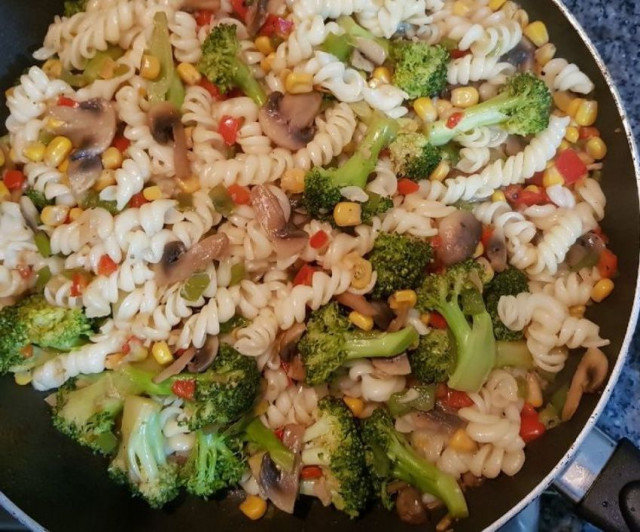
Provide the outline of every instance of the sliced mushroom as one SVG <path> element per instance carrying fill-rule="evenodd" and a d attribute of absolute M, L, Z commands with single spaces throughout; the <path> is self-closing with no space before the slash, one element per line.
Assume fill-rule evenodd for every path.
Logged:
<path fill-rule="evenodd" d="M 583 393 L 595 393 L 605 382 L 608 371 L 608 360 L 604 353 L 599 348 L 589 348 L 583 356 L 572 379 L 571 383 L 561 415 L 562 421 L 566 421 L 572 418 L 579 406 Z"/>
<path fill-rule="evenodd" d="M 411 373 L 411 369 L 409 360 L 406 354 L 404 354 L 390 358 L 373 358 L 372 361 L 373 366 L 378 370 L 383 372 L 388 375 L 399 376 L 407 375 Z"/>
<path fill-rule="evenodd" d="M 601 236 L 594 232 L 590 231 L 579 238 L 570 248 L 566 256 L 567 265 L 572 269 L 579 269 L 583 267 L 592 266 L 596 263 L 602 252 L 606 246 Z"/>
<path fill-rule="evenodd" d="M 81 158 L 98 155 L 104 152 L 111 144 L 116 132 L 116 112 L 113 104 L 101 98 L 97 98 L 80 103 L 77 107 L 59 106 L 53 107 L 48 114 L 61 124 L 53 129 L 54 134 L 66 136 L 78 150 Z"/>
<path fill-rule="evenodd" d="M 37 231 L 40 224 L 40 214 L 32 201 L 27 195 L 21 196 L 19 201 L 20 209 L 24 219 L 27 224 L 33 231 Z"/>
<path fill-rule="evenodd" d="M 89 154 L 81 150 L 77 150 L 69 157 L 69 164 L 67 172 L 70 186 L 76 196 L 80 195 L 90 189 L 98 179 L 102 173 L 103 167 L 101 158 L 99 154 Z"/>
<path fill-rule="evenodd" d="M 368 317 L 373 317 L 380 311 L 372 303 L 368 302 L 364 296 L 350 292 L 345 292 L 335 297 L 339 303 Z"/>
<path fill-rule="evenodd" d="M 350 60 L 351 64 L 355 69 L 360 70 L 367 72 L 372 72 L 375 67 L 374 63 L 367 59 L 359 50 L 355 49 L 352 52 Z"/>
<path fill-rule="evenodd" d="M 520 72 L 528 72 L 533 70 L 534 66 L 534 56 L 536 48 L 531 41 L 524 36 L 519 43 L 512 49 L 508 53 L 503 56 L 501 60 L 516 66 Z"/>
<path fill-rule="evenodd" d="M 317 92 L 302 94 L 288 94 L 284 95 L 277 91 L 270 94 L 267 101 L 259 113 L 259 121 L 265 135 L 269 137 L 276 145 L 294 151 L 302 148 L 313 139 L 316 130 L 315 123 L 315 118 L 320 110 L 322 102 L 322 95 Z"/>
<path fill-rule="evenodd" d="M 256 185 L 250 192 L 251 202 L 256 214 L 256 218 L 267 233 L 270 240 L 273 244 L 279 257 L 291 257 L 302 251 L 306 245 L 308 240 L 308 234 L 287 222 L 282 206 L 275 195 L 267 186 L 261 185 Z"/>
<path fill-rule="evenodd" d="M 507 266 L 507 252 L 505 238 L 501 230 L 496 229 L 491 235 L 488 241 L 485 251 L 487 257 L 494 271 L 501 272 L 505 270 Z"/>
<path fill-rule="evenodd" d="M 220 5 L 220 0 L 183 0 L 182 6 L 182 10 L 187 11 L 207 10 L 215 12 L 219 11 Z"/>
<path fill-rule="evenodd" d="M 355 40 L 356 49 L 362 54 L 362 56 L 376 65 L 381 65 L 387 60 L 387 50 L 377 42 L 375 40 L 363 37 L 357 37 Z"/>
<path fill-rule="evenodd" d="M 417 489 L 411 486 L 407 486 L 399 489 L 396 500 L 396 511 L 401 521 L 413 525 L 418 525 L 426 523 L 428 519 L 427 513 L 422 501 L 420 493 Z"/>
<path fill-rule="evenodd" d="M 194 356 L 187 366 L 188 371 L 192 373 L 199 373 L 208 369 L 216 358 L 219 347 L 219 340 L 217 336 L 209 336 L 204 346 L 196 351 Z"/>
<path fill-rule="evenodd" d="M 184 351 L 184 353 L 178 358 L 152 379 L 154 383 L 160 383 L 171 377 L 176 375 L 183 371 L 191 361 L 195 355 L 196 349 L 192 347 Z"/>
<path fill-rule="evenodd" d="M 275 347 L 278 352 L 281 359 L 286 362 L 290 362 L 294 354 L 297 343 L 300 339 L 306 330 L 306 327 L 304 323 L 298 323 L 289 329 L 280 333 L 276 338 Z"/>
<path fill-rule="evenodd" d="M 482 226 L 472 213 L 462 210 L 458 210 L 441 220 L 438 228 L 442 243 L 437 250 L 437 255 L 439 259 L 445 266 L 457 263 L 466 260 L 472 256 L 480 239 L 482 231 Z"/>
<path fill-rule="evenodd" d="M 394 313 L 387 303 L 382 301 L 375 301 L 370 303 L 372 307 L 376 310 L 375 314 L 373 316 L 374 322 L 377 327 L 382 330 L 387 330 L 395 317 Z"/>
<path fill-rule="evenodd" d="M 165 145 L 173 143 L 174 151 L 174 168 L 176 177 L 183 179 L 190 175 L 186 136 L 179 111 L 174 105 L 169 102 L 162 102 L 155 105 L 149 110 L 147 118 L 149 127 L 153 138 L 160 144 Z"/>
<path fill-rule="evenodd" d="M 255 36 L 266 21 L 268 13 L 267 10 L 268 0 L 256 0 L 247 3 L 248 5 L 247 12 L 245 18 L 245 23 L 250 36 Z"/>
<path fill-rule="evenodd" d="M 166 245 L 161 261 L 156 270 L 156 282 L 160 285 L 172 284 L 185 280 L 195 272 L 203 270 L 214 260 L 219 260 L 225 257 L 229 248 L 229 241 L 227 236 L 221 232 L 203 239 L 186 252 L 184 246 L 181 242 L 171 242 Z"/>

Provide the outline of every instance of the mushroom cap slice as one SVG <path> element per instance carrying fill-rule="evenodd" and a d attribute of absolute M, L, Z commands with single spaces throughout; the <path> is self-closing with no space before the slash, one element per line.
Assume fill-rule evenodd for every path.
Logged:
<path fill-rule="evenodd" d="M 462 210 L 457 210 L 441 220 L 438 228 L 440 236 L 442 240 L 442 245 L 438 247 L 437 252 L 438 257 L 443 264 L 447 266 L 453 264 L 466 260 L 472 256 L 480 239 L 482 231 L 482 226 L 472 213 Z"/>
<path fill-rule="evenodd" d="M 76 150 L 69 158 L 69 166 L 67 172 L 70 186 L 76 196 L 80 195 L 88 190 L 93 186 L 100 176 L 103 169 L 102 161 L 99 154 L 88 154 L 80 150 Z"/>

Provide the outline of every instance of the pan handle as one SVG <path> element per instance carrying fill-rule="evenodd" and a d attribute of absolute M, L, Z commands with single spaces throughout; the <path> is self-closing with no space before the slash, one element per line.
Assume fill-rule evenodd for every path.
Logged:
<path fill-rule="evenodd" d="M 576 503 L 577 513 L 590 522 L 606 531 L 640 531 L 640 450 L 629 440 L 625 438 L 619 441 L 617 445 L 598 429 L 594 429 L 587 437 L 574 458 L 555 482 L 555 487 L 566 496 Z"/>

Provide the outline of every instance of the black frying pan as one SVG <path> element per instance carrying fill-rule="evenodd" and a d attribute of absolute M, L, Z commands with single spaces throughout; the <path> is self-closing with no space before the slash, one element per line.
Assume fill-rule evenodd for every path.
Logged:
<path fill-rule="evenodd" d="M 207 502 L 183 496 L 160 511 L 154 511 L 108 479 L 106 461 L 93 455 L 56 431 L 51 425 L 49 408 L 43 401 L 43 396 L 29 387 L 17 387 L 9 376 L 0 381 L 0 490 L 34 521 L 49 529 L 59 531 L 86 530 L 100 531 L 125 530 L 273 530 L 286 531 L 334 529 L 365 530 L 412 529 L 400 523 L 395 513 L 376 510 L 353 522 L 341 513 L 301 500 L 293 517 L 274 511 L 257 523 L 251 523 L 237 510 L 238 496 Z M 592 52 L 567 16 L 552 0 L 520 0 L 532 19 L 544 20 L 561 57 L 577 63 L 594 82 L 600 111 L 597 125 L 609 148 L 602 183 L 608 201 L 607 216 L 603 225 L 619 258 L 620 273 L 613 295 L 589 311 L 589 316 L 601 326 L 602 336 L 612 339 L 607 351 L 613 370 L 606 397 L 621 367 L 630 336 L 628 324 L 632 316 L 638 269 L 639 233 L 639 209 L 636 171 L 626 122 Z M 527 446 L 527 462 L 514 478 L 502 477 L 467 493 L 470 517 L 456 525 L 456 531 L 476 531 L 504 521 L 504 516 L 516 507 L 521 508 L 536 495 L 558 470 L 561 461 L 593 424 L 604 403 L 599 396 L 585 396 L 580 409 L 573 419 Z M 49 22 L 62 10 L 63 0 L 0 0 L 0 89 L 7 90 L 31 62 L 30 53 L 40 45 Z M 579 358 L 574 357 L 559 378 L 569 379 Z"/>

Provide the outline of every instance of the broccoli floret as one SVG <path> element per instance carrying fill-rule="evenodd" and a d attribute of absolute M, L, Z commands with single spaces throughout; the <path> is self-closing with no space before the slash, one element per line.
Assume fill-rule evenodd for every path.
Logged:
<path fill-rule="evenodd" d="M 162 432 L 161 406 L 151 399 L 130 395 L 124 401 L 121 431 L 121 443 L 117 454 L 109 467 L 109 473 L 116 482 L 128 486 L 134 495 L 142 497 L 152 508 L 159 508 L 177 496 L 179 491 L 179 480 L 177 464 L 168 461 L 165 452 L 165 439 Z"/>
<path fill-rule="evenodd" d="M 445 88 L 447 80 L 447 67 L 450 57 L 449 52 L 443 47 L 438 45 L 432 46 L 423 42 L 412 42 L 404 41 L 395 44 L 392 51 L 393 58 L 395 62 L 395 69 L 393 77 L 393 84 L 405 91 L 411 99 L 437 96 Z"/>
<path fill-rule="evenodd" d="M 214 361 L 206 372 L 195 374 L 179 374 L 158 384 L 152 381 L 154 374 L 134 367 L 126 367 L 121 370 L 143 392 L 150 395 L 171 396 L 173 386 L 180 381 L 195 381 L 195 389 L 193 397 L 186 400 L 185 409 L 189 416 L 188 427 L 194 430 L 209 424 L 228 424 L 238 419 L 252 407 L 259 389 L 260 375 L 255 360 L 240 354 L 232 347 L 226 344 L 222 344 Z"/>
<path fill-rule="evenodd" d="M 133 391 L 127 379 L 115 372 L 106 372 L 96 376 L 86 377 L 69 381 L 56 392 L 56 403 L 53 409 L 53 422 L 55 427 L 64 434 L 100 454 L 110 454 L 117 446 L 117 439 L 114 433 L 115 420 L 122 410 L 125 395 Z"/>
<path fill-rule="evenodd" d="M 210 428 L 206 428 L 195 432 L 195 443 L 181 472 L 182 482 L 188 492 L 194 495 L 205 498 L 239 483 L 245 471 L 246 467 L 242 450 L 242 443 L 240 439 L 227 435 L 223 432 L 217 432 Z"/>
<path fill-rule="evenodd" d="M 88 0 L 66 0 L 64 3 L 64 14 L 66 17 L 70 17 L 78 13 L 86 11 L 86 7 Z"/>
<path fill-rule="evenodd" d="M 318 421 L 306 429 L 304 437 L 305 446 L 302 452 L 302 462 L 306 465 L 316 465 L 321 467 L 331 495 L 332 502 L 336 508 L 346 513 L 351 517 L 357 517 L 367 504 L 370 491 L 370 485 L 367 477 L 363 446 L 355 421 L 350 411 L 343 401 L 333 397 L 324 397 L 318 404 Z"/>
<path fill-rule="evenodd" d="M 454 127 L 450 127 L 447 120 L 441 120 L 433 124 L 429 133 L 429 139 L 431 143 L 438 146 L 445 144 L 460 134 L 479 127 L 486 126 L 498 125 L 511 134 L 524 135 L 536 134 L 548 127 L 552 101 L 550 92 L 545 83 L 534 75 L 529 73 L 522 73 L 512 76 L 498 95 L 486 101 L 466 109 L 461 120 Z"/>
<path fill-rule="evenodd" d="M 308 213 L 317 218 L 323 218 L 332 213 L 335 205 L 342 200 L 340 189 L 349 186 L 365 187 L 369 175 L 374 171 L 380 151 L 388 145 L 395 137 L 397 133 L 397 123 L 393 120 L 378 114 L 373 120 L 364 139 L 352 157 L 340 168 L 330 169 L 315 167 L 305 177 L 304 203 Z"/>
<path fill-rule="evenodd" d="M 388 56 L 389 52 L 389 42 L 385 39 L 375 37 L 371 32 L 360 26 L 350 16 L 342 16 L 336 21 L 343 31 L 340 35 L 332 32 L 330 33 L 320 47 L 323 51 L 330 53 L 338 58 L 342 61 L 347 61 L 358 44 L 359 41 L 363 39 L 377 44 L 381 49 L 384 56 Z"/>
<path fill-rule="evenodd" d="M 409 353 L 409 356 L 412 373 L 417 380 L 425 384 L 438 383 L 446 381 L 454 369 L 456 360 L 455 347 L 452 342 L 450 337 L 448 331 L 444 330 L 433 329 L 429 334 L 422 336 L 417 349 Z"/>
<path fill-rule="evenodd" d="M 368 257 L 377 275 L 377 280 L 371 294 L 374 299 L 385 299 L 396 291 L 403 289 L 414 289 L 418 287 L 424 276 L 424 272 L 431 258 L 432 252 L 430 244 L 417 238 L 411 236 L 392 233 L 381 233 L 376 239 L 372 250 Z"/>
<path fill-rule="evenodd" d="M 295 464 L 295 456 L 293 452 L 285 446 L 279 438 L 271 430 L 266 427 L 257 416 L 248 422 L 242 433 L 245 440 L 255 445 L 261 449 L 267 452 L 274 463 L 283 470 L 287 472 L 292 472 Z"/>
<path fill-rule="evenodd" d="M 361 220 L 363 224 L 371 225 L 374 218 L 383 214 L 393 207 L 393 200 L 389 197 L 384 197 L 374 193 L 368 192 L 369 199 L 361 205 Z"/>
<path fill-rule="evenodd" d="M 486 272 L 480 264 L 472 260 L 468 260 L 450 267 L 443 274 L 429 274 L 418 291 L 417 309 L 423 313 L 434 309 L 443 316 L 455 343 L 456 355 L 455 369 L 449 378 L 448 385 L 454 389 L 469 392 L 477 392 L 485 381 L 495 362 L 496 350 L 491 317 L 487 311 L 478 288 L 485 280 Z"/>
<path fill-rule="evenodd" d="M 350 360 L 373 357 L 390 357 L 400 354 L 418 341 L 418 334 L 412 326 L 393 333 L 371 332 L 367 333 L 354 331 L 346 317 L 341 314 L 338 304 L 333 302 L 313 312 L 307 324 L 307 331 L 298 343 L 298 349 L 301 354 L 306 370 L 305 382 L 310 385 L 316 385 L 328 382 L 336 371 L 345 363 Z"/>
<path fill-rule="evenodd" d="M 417 181 L 429 178 L 442 159 L 441 150 L 430 144 L 426 136 L 419 133 L 402 133 L 397 138 L 390 146 L 390 153 L 395 173 L 402 176 L 417 182 Z"/>
<path fill-rule="evenodd" d="M 91 322 L 80 309 L 67 309 L 49 305 L 42 295 L 34 295 L 25 298 L 16 304 L 3 308 L 0 312 L 0 372 L 4 373 L 24 363 L 27 350 L 23 349 L 31 344 L 45 348 L 50 348 L 67 351 L 84 343 L 85 339 L 92 331 Z"/>
<path fill-rule="evenodd" d="M 494 334 L 496 340 L 505 341 L 515 341 L 520 340 L 524 337 L 522 331 L 514 331 L 505 326 L 501 320 L 498 313 L 498 302 L 502 296 L 515 295 L 520 293 L 529 291 L 527 277 L 525 273 L 515 268 L 509 268 L 495 275 L 493 279 L 489 282 L 483 294 L 487 310 L 492 317 Z"/>
<path fill-rule="evenodd" d="M 25 190 L 25 194 L 32 202 L 36 208 L 40 211 L 45 207 L 52 204 L 53 202 L 47 199 L 43 192 L 41 192 L 33 188 L 29 188 Z"/>
<path fill-rule="evenodd" d="M 198 68 L 212 83 L 216 84 L 221 92 L 225 93 L 235 87 L 239 88 L 261 107 L 266 101 L 266 94 L 259 82 L 254 78 L 249 67 L 239 58 L 240 49 L 236 31 L 236 26 L 231 24 L 222 24 L 214 27 L 202 46 L 202 56 L 198 64 Z"/>
<path fill-rule="evenodd" d="M 396 479 L 404 481 L 413 486 L 423 493 L 430 493 L 443 501 L 451 515 L 456 518 L 466 517 L 469 513 L 463 493 L 454 477 L 441 471 L 434 465 L 420 457 L 411 447 L 405 436 L 395 430 L 393 419 L 386 410 L 378 407 L 370 417 L 364 420 L 362 434 L 366 449 L 365 454 L 369 470 L 373 478 L 381 500 L 389 507 L 389 502 L 386 487 L 388 483 Z"/>

